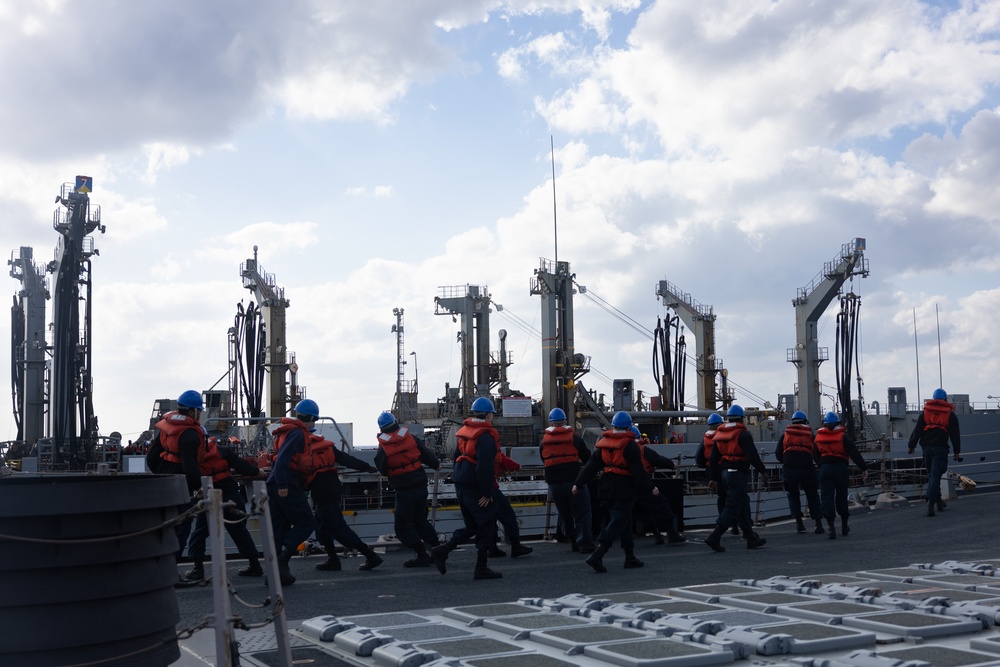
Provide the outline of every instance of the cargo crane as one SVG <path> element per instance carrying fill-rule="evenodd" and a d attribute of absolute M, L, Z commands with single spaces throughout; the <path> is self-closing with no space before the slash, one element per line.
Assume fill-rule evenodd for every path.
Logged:
<path fill-rule="evenodd" d="M 243 286 L 251 291 L 262 314 L 265 333 L 265 345 L 266 353 L 264 363 L 268 376 L 266 399 L 266 415 L 252 415 L 256 417 L 265 416 L 275 419 L 283 416 L 287 413 L 291 402 L 299 400 L 301 389 L 293 384 L 290 390 L 287 377 L 290 372 L 295 376 L 297 369 L 293 354 L 290 359 L 286 344 L 286 310 L 291 304 L 285 297 L 283 288 L 277 286 L 274 275 L 265 272 L 258 262 L 258 246 L 254 245 L 254 257 L 245 261 L 240 270 Z"/>
<path fill-rule="evenodd" d="M 543 409 L 545 417 L 555 406 L 563 409 L 567 417 L 567 424 L 575 424 L 575 399 L 578 393 L 577 380 L 589 370 L 589 358 L 574 351 L 574 323 L 573 300 L 575 274 L 571 274 L 569 262 L 540 258 L 540 265 L 530 282 L 530 294 L 540 296 L 542 309 L 541 322 L 541 332 L 543 363 Z"/>
<path fill-rule="evenodd" d="M 435 297 L 435 315 L 451 315 L 454 321 L 457 316 L 460 320 L 460 330 L 456 338 L 461 345 L 462 373 L 460 383 L 460 406 L 454 405 L 453 397 L 445 396 L 447 417 L 466 413 L 476 396 L 487 395 L 500 376 L 499 366 L 508 362 L 505 358 L 495 363 L 490 354 L 490 336 L 489 317 L 492 301 L 487 286 L 462 285 L 449 287 L 439 287 L 439 296 Z"/>
<path fill-rule="evenodd" d="M 696 343 L 697 407 L 702 410 L 716 410 L 720 402 L 725 406 L 732 401 L 724 386 L 721 395 L 717 389 L 716 375 L 721 375 L 725 381 L 727 374 L 720 359 L 716 359 L 714 326 L 716 318 L 712 306 L 699 303 L 689 293 L 683 292 L 666 280 L 658 282 L 656 294 L 662 301 L 664 306 L 675 311 L 686 326 L 694 333 Z M 673 409 L 670 405 L 663 409 Z"/>
<path fill-rule="evenodd" d="M 843 245 L 838 256 L 831 261 L 825 263 L 822 271 L 816 275 L 809 285 L 798 289 L 796 297 L 792 302 L 795 309 L 796 323 L 796 347 L 787 349 L 787 361 L 795 364 L 798 372 L 797 399 L 797 409 L 804 411 L 814 427 L 822 422 L 821 391 L 818 375 L 819 366 L 829 358 L 828 348 L 818 346 L 817 322 L 847 280 L 855 276 L 867 277 L 869 273 L 867 260 L 864 256 L 865 238 L 856 238 L 852 241 Z M 851 405 L 844 405 L 842 409 L 849 410 Z"/>
<path fill-rule="evenodd" d="M 43 268 L 53 275 L 54 287 L 50 295 L 40 267 L 34 263 L 32 248 L 22 247 L 18 258 L 10 260 L 11 276 L 21 281 L 22 288 L 14 302 L 12 325 L 12 381 L 21 457 L 25 456 L 34 445 L 38 470 L 56 471 L 85 470 L 93 464 L 107 461 L 106 454 L 113 453 L 116 462 L 118 440 L 111 449 L 100 436 L 92 399 L 92 298 L 91 257 L 98 254 L 91 234 L 96 231 L 105 232 L 98 207 L 91 207 L 89 197 L 92 187 L 92 178 L 78 175 L 74 184 L 65 183 L 55 201 L 62 206 L 53 213 L 53 227 L 60 235 L 53 260 Z M 52 297 L 51 345 L 45 343 L 45 300 Z"/>

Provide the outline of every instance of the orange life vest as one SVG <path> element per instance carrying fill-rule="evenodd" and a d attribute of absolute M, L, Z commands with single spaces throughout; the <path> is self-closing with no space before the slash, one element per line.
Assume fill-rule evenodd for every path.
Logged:
<path fill-rule="evenodd" d="M 950 415 L 955 405 L 947 401 L 938 399 L 930 399 L 925 402 L 923 413 L 926 428 L 936 428 L 944 430 L 948 430 Z"/>
<path fill-rule="evenodd" d="M 655 466 L 646 459 L 645 454 L 645 448 L 649 441 L 645 438 L 641 438 L 636 440 L 640 453 L 640 459 L 644 468 L 649 475 L 652 475 L 655 471 Z"/>
<path fill-rule="evenodd" d="M 491 434 L 497 446 L 498 453 L 500 441 L 499 435 L 489 422 L 470 418 L 465 420 L 462 426 L 456 434 L 457 442 L 457 448 L 459 455 L 455 461 L 467 461 L 475 465 L 477 464 L 477 453 L 476 448 L 479 437 L 485 433 Z"/>
<path fill-rule="evenodd" d="M 848 461 L 849 457 L 843 444 L 844 440 L 845 431 L 843 426 L 838 426 L 832 429 L 825 427 L 818 429 L 815 439 L 815 443 L 821 457 L 836 457 Z"/>
<path fill-rule="evenodd" d="M 714 446 L 713 438 L 717 431 L 714 429 L 710 429 L 705 432 L 702 445 L 705 463 L 705 467 L 707 468 L 711 459 L 712 450 Z"/>
<path fill-rule="evenodd" d="M 719 426 L 714 436 L 713 441 L 720 454 L 720 459 L 723 464 L 729 463 L 733 464 L 748 461 L 742 447 L 738 443 L 739 436 L 741 432 L 746 431 L 745 425 L 740 422 L 728 422 Z"/>
<path fill-rule="evenodd" d="M 602 457 L 604 472 L 626 476 L 631 476 L 624 454 L 624 448 L 632 438 L 633 434 L 629 431 L 616 431 L 610 430 L 604 432 L 596 444 L 597 448 L 603 452 Z"/>
<path fill-rule="evenodd" d="M 541 443 L 542 458 L 545 467 L 549 467 L 562 464 L 579 462 L 579 455 L 574 440 L 574 430 L 568 426 L 549 426 L 544 432 Z"/>
<path fill-rule="evenodd" d="M 199 446 L 198 453 L 198 466 L 200 474 L 204 476 L 211 476 L 213 483 L 218 482 L 231 476 L 229 463 L 222 456 L 217 445 L 217 441 L 215 437 L 210 437 L 205 441 L 204 446 Z"/>
<path fill-rule="evenodd" d="M 812 456 L 814 452 L 812 430 L 808 425 L 802 424 L 792 424 L 786 427 L 783 437 L 783 444 L 785 452 L 789 452 L 793 451 L 805 453 Z"/>
<path fill-rule="evenodd" d="M 286 417 L 280 419 L 280 425 L 273 432 L 273 451 L 270 458 L 273 462 L 289 433 L 296 429 L 302 432 L 304 443 L 303 452 L 293 456 L 289 465 L 291 469 L 303 476 L 311 475 L 312 464 L 310 460 L 310 434 L 306 425 L 302 421 Z"/>
<path fill-rule="evenodd" d="M 201 451 L 205 445 L 205 432 L 200 422 L 192 417 L 176 411 L 171 411 L 164 415 L 162 419 L 154 427 L 160 431 L 159 439 L 162 446 L 161 459 L 171 463 L 180 465 L 182 460 L 179 441 L 181 434 L 189 429 L 193 429 L 197 432 L 199 439 L 199 459 L 201 455 Z"/>
<path fill-rule="evenodd" d="M 421 468 L 420 453 L 417 442 L 406 427 L 401 427 L 393 433 L 381 433 L 378 437 L 378 446 L 382 449 L 386 456 L 389 477 L 402 475 L 417 470 Z"/>
<path fill-rule="evenodd" d="M 303 485 L 308 487 L 317 474 L 336 470 L 336 456 L 334 448 L 334 443 L 317 434 L 308 434 L 306 439 L 308 455 L 307 459 L 309 468 L 304 476 Z M 304 471 L 296 470 L 301 473 Z"/>

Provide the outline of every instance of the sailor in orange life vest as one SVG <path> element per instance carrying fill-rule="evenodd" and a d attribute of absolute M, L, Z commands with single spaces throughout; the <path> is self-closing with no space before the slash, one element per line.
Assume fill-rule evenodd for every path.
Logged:
<path fill-rule="evenodd" d="M 378 448 L 374 461 L 380 473 L 387 477 L 389 486 L 395 491 L 394 526 L 396 536 L 403 545 L 414 550 L 415 558 L 405 561 L 403 567 L 424 567 L 434 564 L 427 550 L 439 544 L 438 535 L 428 519 L 427 476 L 423 466 L 436 470 L 440 469 L 440 461 L 426 446 L 423 441 L 412 434 L 406 426 L 400 426 L 392 413 L 382 411 L 377 421 L 381 433 L 377 436 Z"/>
<path fill-rule="evenodd" d="M 199 467 L 201 474 L 212 478 L 214 488 L 221 490 L 223 503 L 232 503 L 234 508 L 225 510 L 225 529 L 232 539 L 240 555 L 248 560 L 248 566 L 238 571 L 238 576 L 251 577 L 264 576 L 259 560 L 259 554 L 255 541 L 246 526 L 247 520 L 244 501 L 237 482 L 232 475 L 232 470 L 242 477 L 263 480 L 268 477 L 258 467 L 244 460 L 228 447 L 219 447 L 214 436 L 207 438 L 203 456 L 199 456 Z M 209 533 L 207 513 L 197 515 L 188 550 L 194 566 L 185 573 L 185 578 L 194 581 L 205 580 L 204 564 Z"/>
<path fill-rule="evenodd" d="M 327 560 L 314 566 L 317 570 L 340 571 L 342 566 L 336 551 L 334 539 L 348 549 L 353 549 L 365 556 L 365 562 L 357 568 L 362 571 L 371 571 L 383 563 L 383 559 L 352 530 L 344 518 L 342 504 L 343 487 L 338 474 L 338 466 L 350 468 L 361 472 L 378 473 L 377 468 L 335 447 L 333 442 L 311 431 L 306 438 L 311 462 L 309 472 L 302 487 L 310 492 L 316 520 L 316 538 L 327 554 Z"/>
<path fill-rule="evenodd" d="M 511 557 L 515 558 L 533 553 L 533 548 L 521 543 L 517 516 L 505 494 L 499 489 L 499 481 L 495 481 L 494 500 L 497 513 L 497 520 L 504 529 L 506 537 L 511 545 Z M 502 449 L 498 448 L 495 464 L 494 476 L 497 480 L 507 472 L 520 470 L 521 465 L 503 453 Z M 495 542 L 489 551 L 489 557 L 506 557 L 506 552 L 500 549 Z"/>
<path fill-rule="evenodd" d="M 646 509 L 653 521 L 654 528 L 655 544 L 662 545 L 664 541 L 660 531 L 661 529 L 668 534 L 667 542 L 672 545 L 687 542 L 686 538 L 677 531 L 675 516 L 665 495 L 661 493 L 655 495 L 651 493 L 647 495 L 637 495 L 636 503 Z M 675 465 L 673 461 L 661 455 L 655 450 L 647 446 L 649 441 L 634 424 L 630 429 L 640 449 L 642 463 L 648 475 L 652 478 L 656 468 L 675 470 Z"/>
<path fill-rule="evenodd" d="M 599 471 L 603 470 L 598 487 L 598 497 L 608 507 L 609 521 L 599 536 L 596 550 L 585 561 L 599 574 L 607 571 L 602 559 L 616 539 L 620 539 L 625 555 L 624 567 L 628 569 L 642 567 L 644 563 L 635 556 L 632 529 L 633 507 L 637 496 L 650 494 L 659 495 L 659 490 L 651 485 L 651 481 L 643 465 L 641 452 L 631 433 L 632 419 L 627 412 L 619 411 L 612 418 L 612 429 L 604 431 L 597 443 L 594 454 L 581 470 L 570 492 L 577 495 Z"/>
<path fill-rule="evenodd" d="M 754 532 L 750 521 L 748 509 L 749 505 L 748 486 L 751 466 L 755 468 L 763 481 L 767 480 L 766 469 L 760 458 L 753 438 L 743 423 L 744 411 L 741 406 L 734 404 L 727 411 L 727 422 L 720 425 L 713 438 L 715 447 L 711 456 L 710 467 L 719 477 L 710 483 L 710 488 L 717 484 L 720 479 L 726 484 L 726 503 L 716 522 L 716 527 L 704 541 L 709 547 L 718 552 L 726 551 L 721 542 L 721 537 L 734 520 L 738 521 L 746 539 L 748 549 L 757 549 L 767 541 Z"/>
<path fill-rule="evenodd" d="M 277 560 L 281 584 L 286 586 L 295 583 L 289 564 L 299 545 L 311 535 L 316 526 L 306 493 L 303 488 L 311 469 L 308 441 L 309 431 L 320 415 L 317 403 L 309 398 L 298 401 L 293 411 L 294 418 L 283 417 L 273 433 L 276 454 L 267 485 L 269 504 L 276 548 L 279 552 Z"/>
<path fill-rule="evenodd" d="M 188 390 L 179 395 L 177 409 L 164 414 L 154 427 L 157 431 L 146 455 L 147 466 L 151 472 L 159 474 L 184 474 L 190 494 L 199 491 L 201 486 L 199 462 L 200 452 L 204 449 L 206 433 L 200 422 L 200 418 L 204 405 L 200 391 Z M 178 550 L 174 555 L 178 561 L 183 554 L 192 528 L 193 518 L 188 518 L 174 527 L 178 542 Z M 189 510 L 195 505 L 192 500 L 179 507 L 179 514 Z M 183 582 L 184 578 L 178 575 L 179 581 Z"/>
<path fill-rule="evenodd" d="M 725 485 L 717 474 L 710 467 L 711 454 L 714 449 L 714 436 L 718 426 L 724 422 L 723 416 L 718 413 L 712 413 L 707 420 L 708 428 L 704 434 L 702 446 L 696 452 L 695 459 L 696 465 L 706 470 L 709 481 L 716 480 L 715 491 L 717 499 L 717 508 L 720 515 L 725 506 L 726 498 L 726 492 Z M 732 524 L 732 535 L 740 535 L 739 522 Z M 749 521 L 749 505 L 747 511 L 747 518 Z"/>
<path fill-rule="evenodd" d="M 571 540 L 571 550 L 589 554 L 594 552 L 591 502 L 587 486 L 580 488 L 577 494 L 572 494 L 572 485 L 582 467 L 592 456 L 582 438 L 567 423 L 567 417 L 563 409 L 556 407 L 549 412 L 549 426 L 544 433 L 538 450 L 544 465 L 544 475 L 564 534 Z"/>
<path fill-rule="evenodd" d="M 960 461 L 961 448 L 959 423 L 954 411 L 954 405 L 947 401 L 947 393 L 940 387 L 933 392 L 932 399 L 925 402 L 924 408 L 911 434 L 908 444 L 908 453 L 913 454 L 918 441 L 922 448 L 924 465 L 928 473 L 927 496 L 928 505 L 927 516 L 935 516 L 935 506 L 939 512 L 945 509 L 946 504 L 941 497 L 941 478 L 948 470 L 948 442 L 950 438 L 954 462 Z"/>
<path fill-rule="evenodd" d="M 825 414 L 822 427 L 818 429 L 815 437 L 816 457 L 819 467 L 819 479 L 822 513 L 828 524 L 830 539 L 836 539 L 836 531 L 834 523 L 835 513 L 840 515 L 842 524 L 842 535 L 847 536 L 850 531 L 848 523 L 849 513 L 848 498 L 849 482 L 848 459 L 853 460 L 862 471 L 862 480 L 867 480 L 868 475 L 866 462 L 841 424 L 838 415 L 832 411 Z"/>
<path fill-rule="evenodd" d="M 495 483 L 495 461 L 499 446 L 499 435 L 492 425 L 495 408 L 491 398 L 481 397 L 474 400 L 471 407 L 472 416 L 464 421 L 463 425 L 456 434 L 457 439 L 456 460 L 452 475 L 464 525 L 455 531 L 448 541 L 432 549 L 431 554 L 435 565 L 441 574 L 445 574 L 448 555 L 462 542 L 474 537 L 477 550 L 477 559 L 474 571 L 474 580 L 499 579 L 503 575 L 488 568 L 488 554 L 496 539 L 497 506 L 494 501 Z"/>
<path fill-rule="evenodd" d="M 812 429 L 808 426 L 808 416 L 803 411 L 795 411 L 792 416 L 792 424 L 787 427 L 777 441 L 775 452 L 775 459 L 784 465 L 782 471 L 784 489 L 788 498 L 789 510 L 796 522 L 797 533 L 806 533 L 801 506 L 800 490 L 805 493 L 810 514 L 815 521 L 815 534 L 822 534 L 826 532 L 823 526 L 818 487 L 817 471 L 814 459 L 814 443 Z"/>

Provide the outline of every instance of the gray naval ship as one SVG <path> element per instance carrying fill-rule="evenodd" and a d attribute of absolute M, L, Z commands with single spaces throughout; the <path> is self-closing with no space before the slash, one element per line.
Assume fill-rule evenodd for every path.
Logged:
<path fill-rule="evenodd" d="M 231 663 L 219 662 L 215 633 L 207 628 L 181 641 L 180 667 L 228 664 L 267 667 L 290 664 L 341 667 L 512 667 L 745 665 L 783 667 L 927 667 L 1000 665 L 1000 493 L 974 493 L 950 499 L 944 512 L 929 518 L 920 504 L 854 512 L 849 535 L 832 540 L 825 535 L 798 534 L 792 522 L 779 522 L 757 529 L 768 541 L 764 549 L 747 550 L 739 538 L 725 537 L 726 553 L 715 553 L 699 541 L 706 533 L 689 531 L 687 544 L 656 547 L 651 539 L 637 539 L 637 555 L 646 563 L 642 569 L 623 569 L 617 547 L 606 556 L 607 574 L 595 574 L 564 542 L 533 541 L 534 552 L 526 557 L 491 559 L 491 567 L 503 573 L 502 580 L 473 581 L 474 548 L 452 554 L 444 577 L 433 568 L 414 570 L 401 567 L 408 554 L 388 546 L 384 565 L 372 572 L 358 571 L 347 558 L 343 572 L 317 572 L 318 555 L 293 559 L 292 568 L 299 581 L 282 592 L 288 630 L 279 638 L 270 611 L 233 603 L 233 616 L 254 629 L 235 631 L 229 648 Z M 212 591 L 196 587 L 178 591 L 182 629 L 198 627 L 213 613 Z M 258 582 L 235 578 L 236 562 L 227 565 L 234 596 L 249 604 L 262 602 L 266 592 Z"/>

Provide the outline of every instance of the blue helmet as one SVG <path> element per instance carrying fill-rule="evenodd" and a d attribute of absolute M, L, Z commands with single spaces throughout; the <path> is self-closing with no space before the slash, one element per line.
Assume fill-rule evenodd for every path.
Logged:
<path fill-rule="evenodd" d="M 618 411 L 613 417 L 611 422 L 613 427 L 619 429 L 629 429 L 632 425 L 632 418 L 626 411 Z"/>
<path fill-rule="evenodd" d="M 724 421 L 722 416 L 717 413 L 713 413 L 708 417 L 707 422 L 708 425 L 714 425 L 722 423 Z"/>
<path fill-rule="evenodd" d="M 640 429 L 637 426 L 633 425 L 630 430 L 637 440 L 641 438 L 642 437 Z"/>
<path fill-rule="evenodd" d="M 744 410 L 740 405 L 734 404 L 727 410 L 727 417 L 732 418 L 744 418 Z"/>
<path fill-rule="evenodd" d="M 797 421 L 808 422 L 808 417 L 803 411 L 798 410 L 793 413 L 791 418 L 793 422 Z"/>
<path fill-rule="evenodd" d="M 396 423 L 396 419 L 392 413 L 388 411 L 383 411 L 379 416 L 377 420 L 378 425 L 380 429 L 384 429 Z"/>
<path fill-rule="evenodd" d="M 474 413 L 495 413 L 496 411 L 493 401 L 487 397 L 479 397 L 472 402 L 471 411 Z"/>
<path fill-rule="evenodd" d="M 177 399 L 178 406 L 186 408 L 190 408 L 204 410 L 204 404 L 201 393 L 195 390 L 186 390 Z"/>
<path fill-rule="evenodd" d="M 296 413 L 314 418 L 314 419 L 319 417 L 319 408 L 317 403 L 311 399 L 301 399 L 296 405 L 294 409 Z"/>
<path fill-rule="evenodd" d="M 549 422 L 566 421 L 567 417 L 564 411 L 560 408 L 556 407 L 551 410 L 548 416 Z"/>
<path fill-rule="evenodd" d="M 933 391 L 932 398 L 938 400 L 947 400 L 947 392 L 941 388 L 938 388 Z"/>
<path fill-rule="evenodd" d="M 835 412 L 831 411 L 826 413 L 823 419 L 823 424 L 825 425 L 836 424 L 840 422 L 839 416 Z"/>

